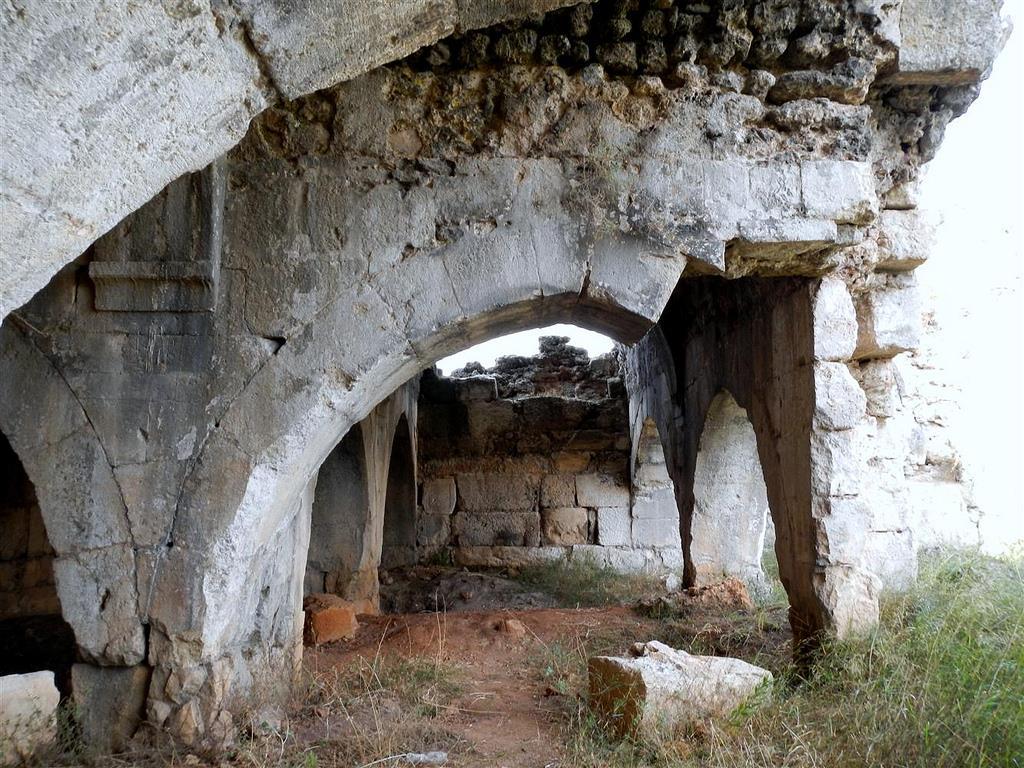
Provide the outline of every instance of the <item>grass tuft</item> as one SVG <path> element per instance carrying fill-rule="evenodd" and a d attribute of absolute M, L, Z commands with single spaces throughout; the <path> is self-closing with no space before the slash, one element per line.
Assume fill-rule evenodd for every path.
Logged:
<path fill-rule="evenodd" d="M 523 567 L 519 577 L 520 581 L 555 598 L 560 604 L 571 607 L 592 607 L 631 604 L 641 597 L 665 592 L 663 579 L 650 573 L 624 574 L 605 564 L 598 563 L 591 557 L 575 556 L 571 558 L 560 558 Z"/>
<path fill-rule="evenodd" d="M 567 765 L 575 768 L 631 766 L 738 768 L 843 768 L 865 766 L 901 768 L 1024 767 L 1024 561 L 1019 557 L 998 559 L 961 551 L 924 556 L 918 583 L 907 592 L 884 597 L 880 627 L 869 636 L 851 641 L 829 643 L 821 652 L 809 682 L 800 684 L 784 670 L 772 693 L 723 722 L 702 724 L 686 734 L 668 734 L 656 745 L 609 741 L 590 719 L 582 695 L 566 715 L 567 742 L 571 747 Z"/>

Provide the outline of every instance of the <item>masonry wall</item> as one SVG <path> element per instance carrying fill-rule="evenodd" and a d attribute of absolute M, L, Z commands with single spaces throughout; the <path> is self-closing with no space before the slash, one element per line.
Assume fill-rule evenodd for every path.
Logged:
<path fill-rule="evenodd" d="M 643 488 L 644 495 L 634 495 L 627 403 L 623 385 L 617 375 L 568 384 L 577 397 L 565 397 L 556 376 L 544 383 L 544 373 L 509 383 L 508 376 L 479 374 L 464 378 L 441 378 L 431 369 L 422 378 L 419 408 L 420 502 L 417 542 L 422 560 L 448 549 L 457 563 L 469 565 L 508 565 L 555 557 L 588 557 L 624 570 L 680 567 L 678 520 L 671 491 L 668 507 L 650 499 L 664 488 L 651 479 Z M 649 452 L 644 454 L 664 466 L 664 457 Z"/>

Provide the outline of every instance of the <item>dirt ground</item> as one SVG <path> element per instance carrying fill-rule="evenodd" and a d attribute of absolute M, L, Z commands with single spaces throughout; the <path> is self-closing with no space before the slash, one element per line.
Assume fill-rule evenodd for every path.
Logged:
<path fill-rule="evenodd" d="M 359 757 L 439 750 L 448 753 L 447 766 L 502 768 L 550 768 L 575 765 L 568 744 L 574 715 L 584 711 L 586 657 L 596 653 L 623 654 L 632 643 L 655 639 L 695 652 L 735 655 L 771 668 L 784 666 L 788 657 L 790 634 L 782 609 L 737 608 L 735 591 L 728 587 L 698 595 L 651 596 L 634 605 L 591 608 L 518 608 L 506 610 L 460 610 L 456 594 L 461 588 L 471 605 L 483 599 L 493 576 L 450 572 L 440 577 L 451 610 L 364 617 L 355 639 L 306 650 L 303 663 L 309 679 L 339 678 L 361 668 L 363 684 L 379 693 L 418 675 L 425 678 L 423 684 L 370 706 L 372 718 L 346 709 L 348 724 L 326 733 L 315 708 L 296 720 L 300 740 L 339 744 L 339 735 L 353 728 L 369 732 L 371 743 Z M 530 594 L 516 597 L 514 588 L 499 585 L 496 594 L 514 605 L 552 598 Z M 368 765 L 335 755 L 318 749 L 316 765 Z M 379 765 L 408 765 L 399 758 Z M 410 729 L 409 710 L 416 712 Z"/>

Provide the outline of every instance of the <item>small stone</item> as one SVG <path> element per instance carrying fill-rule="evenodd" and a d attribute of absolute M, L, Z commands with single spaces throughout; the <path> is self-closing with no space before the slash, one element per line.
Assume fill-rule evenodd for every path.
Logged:
<path fill-rule="evenodd" d="M 743 93 L 754 96 L 762 101 L 766 98 L 769 91 L 776 81 L 775 75 L 768 71 L 764 70 L 753 70 L 747 74 L 743 89 Z"/>
<path fill-rule="evenodd" d="M 625 18 L 613 18 L 608 21 L 604 31 L 608 38 L 612 40 L 621 40 L 627 36 L 632 31 L 632 26 L 629 20 Z"/>
<path fill-rule="evenodd" d="M 486 34 L 479 32 L 474 32 L 466 36 L 462 43 L 460 54 L 460 61 L 464 66 L 475 67 L 485 63 L 488 57 L 488 51 L 490 44 L 490 40 Z"/>
<path fill-rule="evenodd" d="M 432 67 L 442 67 L 447 65 L 451 59 L 451 52 L 448 46 L 444 42 L 439 42 L 430 48 L 426 55 L 426 61 Z"/>
<path fill-rule="evenodd" d="M 529 63 L 537 46 L 538 38 L 536 31 L 529 29 L 520 29 L 505 34 L 500 37 L 495 45 L 495 54 L 498 59 L 510 63 Z"/>
<path fill-rule="evenodd" d="M 637 69 L 637 48 L 636 43 L 605 43 L 598 46 L 595 55 L 607 71 L 625 75 L 634 73 Z"/>
<path fill-rule="evenodd" d="M 668 67 L 668 59 L 664 44 L 659 40 L 641 42 L 638 63 L 641 70 L 649 74 L 660 74 Z"/>
<path fill-rule="evenodd" d="M 342 639 L 348 639 L 354 636 L 358 628 L 355 610 L 352 604 L 334 595 L 324 594 L 314 594 L 306 597 L 303 601 L 303 607 L 305 612 L 304 643 L 308 645 L 318 645 Z"/>
<path fill-rule="evenodd" d="M 502 634 L 508 635 L 511 639 L 518 640 L 525 638 L 527 634 L 527 629 L 523 622 L 514 618 L 502 618 L 494 626 L 495 630 Z"/>
<path fill-rule="evenodd" d="M 569 14 L 568 21 L 568 27 L 570 35 L 580 38 L 584 37 L 588 34 L 593 13 L 592 5 L 586 4 L 582 4 L 573 7 Z"/>
<path fill-rule="evenodd" d="M 538 54 L 541 61 L 548 64 L 556 64 L 560 57 L 564 56 L 569 53 L 572 47 L 568 37 L 561 35 L 548 35 L 541 38 L 539 46 Z"/>
<path fill-rule="evenodd" d="M 640 25 L 640 31 L 645 35 L 651 37 L 660 38 L 665 36 L 667 32 L 664 13 L 658 10 L 648 10 L 642 17 Z"/>
<path fill-rule="evenodd" d="M 589 62 L 590 58 L 590 50 L 588 45 L 581 41 L 574 41 L 571 45 L 568 55 L 568 59 L 573 63 L 577 65 L 583 65 Z"/>

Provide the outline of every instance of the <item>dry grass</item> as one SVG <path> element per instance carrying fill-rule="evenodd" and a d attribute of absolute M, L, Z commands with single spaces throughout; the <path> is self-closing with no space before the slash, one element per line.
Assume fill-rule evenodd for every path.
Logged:
<path fill-rule="evenodd" d="M 1024 561 L 1020 558 L 992 559 L 973 553 L 953 552 L 926 557 L 918 584 L 907 593 L 885 597 L 881 626 L 871 636 L 823 648 L 809 683 L 800 683 L 783 668 L 772 693 L 720 723 L 704 722 L 678 733 L 665 734 L 655 742 L 609 741 L 591 718 L 582 696 L 586 684 L 581 675 L 589 650 L 583 643 L 573 647 L 574 654 L 556 654 L 549 666 L 562 672 L 566 694 L 565 729 L 568 757 L 562 765 L 577 768 L 629 768 L 643 766 L 670 768 L 851 768 L 858 766 L 903 768 L 1024 767 Z"/>
<path fill-rule="evenodd" d="M 629 604 L 644 596 L 664 593 L 665 589 L 662 577 L 646 573 L 624 574 L 614 570 L 610 566 L 598 564 L 588 557 L 574 557 L 570 559 L 559 558 L 550 561 L 523 567 L 518 580 L 532 588 L 548 593 L 564 607 L 593 607 Z"/>

